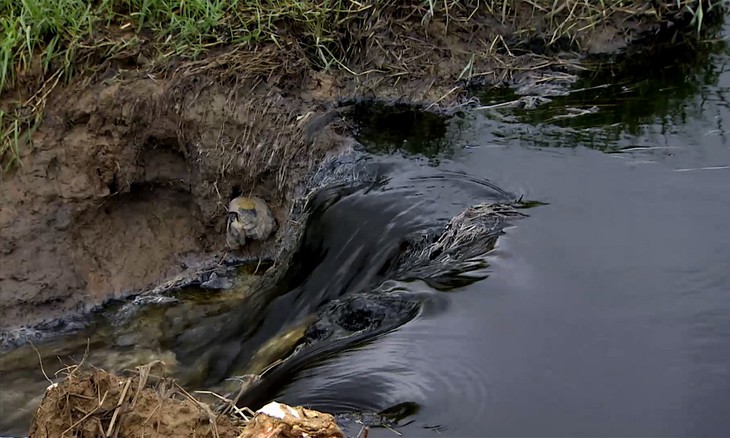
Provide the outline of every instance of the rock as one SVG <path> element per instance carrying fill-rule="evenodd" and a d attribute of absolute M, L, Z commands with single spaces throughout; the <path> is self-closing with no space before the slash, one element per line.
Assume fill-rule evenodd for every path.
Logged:
<path fill-rule="evenodd" d="M 202 289 L 215 290 L 219 290 L 228 289 L 233 286 L 233 281 L 229 278 L 221 276 L 214 272 L 208 277 L 208 279 L 202 282 L 200 286 Z"/>
<path fill-rule="evenodd" d="M 299 438 L 303 437 L 316 438 L 344 438 L 344 434 L 336 423 L 332 415 L 311 410 L 301 407 L 293 407 L 275 402 L 271 402 L 259 410 L 256 415 L 245 427 L 238 438 Z"/>
<path fill-rule="evenodd" d="M 308 328 L 314 320 L 314 317 L 309 317 L 295 325 L 284 328 L 280 332 L 265 343 L 253 354 L 244 374 L 250 374 L 257 375 L 261 373 L 272 364 L 276 363 L 279 360 L 284 360 L 288 354 L 294 350 L 295 348 L 304 338 Z"/>
<path fill-rule="evenodd" d="M 227 239 L 230 246 L 244 246 L 249 239 L 254 240 L 266 240 L 272 233 L 276 231 L 276 222 L 272 213 L 269 207 L 262 199 L 255 197 L 245 197 L 241 196 L 231 200 L 228 209 L 227 232 Z"/>

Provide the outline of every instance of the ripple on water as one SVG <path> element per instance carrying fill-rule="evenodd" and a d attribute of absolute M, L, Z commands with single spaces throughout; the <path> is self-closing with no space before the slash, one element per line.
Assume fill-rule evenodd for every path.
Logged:
<path fill-rule="evenodd" d="M 472 422 L 486 411 L 490 405 L 488 383 L 480 363 L 474 361 L 474 356 L 464 351 L 463 346 L 469 344 L 467 339 L 474 334 L 446 334 L 438 321 L 432 317 L 440 314 L 446 306 L 442 300 L 437 300 L 436 310 L 429 311 L 397 330 L 366 345 L 342 353 L 298 374 L 294 380 L 280 392 L 278 399 L 287 403 L 307 405 L 315 409 L 336 413 L 361 412 L 378 412 L 399 404 L 411 402 L 438 410 L 440 418 L 448 418 L 449 426 Z M 452 402 L 445 405 L 433 406 L 428 400 L 435 398 L 442 400 L 446 394 Z M 440 431 L 448 430 L 448 426 L 441 425 Z M 422 428 L 436 425 L 423 423 Z M 437 344 L 438 350 L 432 347 Z"/>

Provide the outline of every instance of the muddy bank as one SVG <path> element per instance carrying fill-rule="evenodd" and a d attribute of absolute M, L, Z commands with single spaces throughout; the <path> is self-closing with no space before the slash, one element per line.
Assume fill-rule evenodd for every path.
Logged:
<path fill-rule="evenodd" d="M 334 142 L 323 130 L 306 142 L 301 133 L 318 106 L 284 97 L 278 89 L 261 85 L 237 100 L 226 88 L 201 87 L 176 96 L 180 89 L 164 82 L 141 79 L 110 85 L 98 84 L 84 90 L 68 89 L 58 93 L 49 107 L 44 124 L 34 136 L 34 148 L 23 155 L 23 166 L 3 180 L 3 203 L 0 233 L 3 251 L 1 308 L 3 329 L 20 324 L 34 324 L 68 313 L 83 311 L 106 300 L 151 288 L 167 278 L 222 259 L 225 249 L 225 206 L 231 197 L 241 193 L 259 195 L 269 202 L 278 222 L 286 225 L 288 207 L 298 181 Z M 278 250 L 276 243 L 285 237 L 289 227 L 283 227 L 280 235 L 263 245 L 254 243 L 236 254 L 241 259 L 274 259 Z"/>
<path fill-rule="evenodd" d="M 2 252 L 0 310 L 5 317 L 0 323 L 4 341 L 17 341 L 17 327 L 42 325 L 57 330 L 59 318 L 88 311 L 108 300 L 146 291 L 177 275 L 196 277 L 199 271 L 234 260 L 275 260 L 292 248 L 302 229 L 290 216 L 293 204 L 309 190 L 302 183 L 314 165 L 346 143 L 346 132 L 337 103 L 370 98 L 426 103 L 431 111 L 468 103 L 467 86 L 480 83 L 569 83 L 583 54 L 621 50 L 679 20 L 681 10 L 667 7 L 612 12 L 609 19 L 597 21 L 589 33 L 552 39 L 547 31 L 575 14 L 576 9 L 544 10 L 523 3 L 497 11 L 462 2 L 445 13 L 407 5 L 379 4 L 381 15 L 355 15 L 340 28 L 344 40 L 329 46 L 333 67 L 322 64 L 289 22 L 282 23 L 282 40 L 277 44 L 263 42 L 255 47 L 219 46 L 198 60 L 154 57 L 155 41 L 137 44 L 110 58 L 86 57 L 97 66 L 68 85 L 44 82 L 50 72 L 25 71 L 0 98 L 1 108 L 16 108 L 16 102 L 43 100 L 42 122 L 32 134 L 32 144 L 21 144 L 18 160 L 23 164 L 3 175 L 0 223 L 0 248 Z M 225 204 L 238 194 L 257 195 L 268 202 L 280 227 L 271 239 L 239 249 L 225 246 Z M 524 24 L 536 19 L 544 28 L 523 32 Z M 112 38 L 131 41 L 129 32 L 112 32 Z"/>

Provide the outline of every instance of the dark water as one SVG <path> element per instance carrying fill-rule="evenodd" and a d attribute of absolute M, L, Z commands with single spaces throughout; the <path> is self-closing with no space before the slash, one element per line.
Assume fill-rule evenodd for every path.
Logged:
<path fill-rule="evenodd" d="M 455 153 L 440 160 L 440 168 L 457 169 L 494 182 L 508 191 L 549 204 L 529 210 L 530 217 L 514 224 L 490 255 L 489 278 L 448 294 L 448 311 L 428 311 L 391 334 L 304 371 L 281 394 L 281 400 L 327 410 L 380 409 L 411 401 L 421 406 L 397 431 L 410 436 L 730 436 L 730 147 L 725 126 L 730 122 L 730 57 L 726 41 L 703 45 L 684 64 L 671 60 L 638 68 L 605 86 L 606 76 L 580 81 L 575 87 L 590 89 L 554 98 L 551 103 L 530 111 L 506 109 L 487 110 L 467 115 L 467 126 L 455 142 Z M 378 204 L 359 198 L 364 204 L 361 220 L 363 224 L 381 215 Z M 388 429 L 373 429 L 369 436 L 394 436 Z M 463 192 L 452 186 L 453 199 L 463 198 Z M 496 96 L 495 104 L 520 96 Z M 377 240 L 382 228 L 367 230 Z M 586 110 L 585 116 L 565 117 Z M 422 283 L 409 286 L 429 290 Z M 440 193 L 433 203 L 444 202 Z M 388 199 L 387 205 L 404 205 Z"/>
<path fill-rule="evenodd" d="M 431 116 L 396 107 L 395 114 L 360 113 L 362 142 L 378 153 L 388 154 L 373 159 L 377 184 L 321 193 L 318 210 L 284 290 L 261 314 L 261 324 L 253 329 L 243 323 L 202 343 L 200 337 L 185 348 L 182 335 L 156 351 L 172 352 L 183 363 L 207 350 L 235 351 L 234 355 L 221 356 L 207 383 L 212 384 L 243 365 L 257 348 L 288 325 L 301 320 L 330 300 L 379 285 L 402 238 L 411 232 L 439 225 L 472 204 L 505 200 L 513 194 L 544 203 L 506 230 L 473 282 L 444 293 L 418 281 L 395 285 L 426 298 L 420 315 L 397 330 L 361 346 L 339 353 L 297 373 L 270 394 L 279 401 L 335 412 L 377 411 L 404 404 L 415 407 L 396 429 L 405 436 L 730 436 L 730 253 L 730 140 L 725 129 L 730 120 L 730 48 L 720 39 L 684 52 L 659 53 L 623 69 L 612 66 L 577 82 L 573 91 L 532 110 L 504 107 L 471 111 L 457 123 L 447 124 Z M 482 96 L 485 105 L 516 101 L 519 94 L 487 91 Z M 24 388 L 2 381 L 4 404 Z M 22 375 L 34 395 L 47 384 Z M 369 437 L 392 437 L 392 430 L 371 429 Z M 201 316 L 199 327 L 214 327 L 220 320 Z M 11 370 L 3 375 L 21 381 Z M 242 319 L 236 312 L 222 318 Z"/>

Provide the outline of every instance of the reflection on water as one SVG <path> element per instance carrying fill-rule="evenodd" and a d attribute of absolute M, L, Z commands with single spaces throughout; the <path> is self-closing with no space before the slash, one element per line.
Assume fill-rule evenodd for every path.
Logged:
<path fill-rule="evenodd" d="M 577 80 L 573 88 L 560 95 L 547 96 L 551 100 L 529 111 L 500 106 L 485 112 L 488 116 L 503 123 L 492 123 L 493 141 L 498 144 L 508 144 L 517 138 L 526 144 L 541 147 L 574 147 L 579 145 L 609 152 L 651 148 L 669 155 L 682 146 L 680 128 L 698 129 L 698 133 L 725 141 L 725 128 L 730 86 L 726 81 L 730 49 L 721 34 L 699 42 L 687 42 L 683 45 L 660 45 L 650 52 L 629 56 L 619 64 L 595 62 L 598 70 L 586 74 Z M 509 90 L 485 90 L 480 95 L 485 106 L 497 105 L 517 100 L 520 96 Z"/>
<path fill-rule="evenodd" d="M 730 145 L 724 127 L 730 120 L 727 98 L 730 85 L 730 53 L 725 41 L 714 41 L 694 53 L 689 64 L 650 61 L 623 77 L 599 76 L 581 80 L 576 91 L 532 111 L 510 108 L 472 113 L 449 158 L 441 158 L 440 166 L 460 169 L 478 178 L 487 178 L 513 193 L 546 202 L 500 239 L 490 257 L 490 277 L 448 296 L 448 312 L 424 313 L 389 336 L 337 356 L 300 373 L 279 395 L 282 400 L 337 412 L 353 408 L 374 412 L 406 402 L 421 406 L 397 430 L 407 436 L 722 436 L 730 429 L 730 354 L 730 164 Z M 393 437 L 388 429 L 373 429 L 369 436 Z M 510 101 L 510 96 L 498 96 L 492 103 Z"/>
<path fill-rule="evenodd" d="M 452 218 L 474 204 L 512 202 L 514 197 L 487 180 L 471 176 L 448 164 L 437 166 L 425 159 L 401 157 L 397 154 L 364 158 L 371 180 L 356 186 L 336 185 L 320 192 L 312 202 L 312 214 L 291 268 L 282 283 L 273 288 L 251 288 L 253 279 L 244 275 L 233 290 L 218 294 L 190 291 L 175 295 L 176 301 L 143 306 L 127 303 L 108 307 L 86 331 L 38 347 L 43 358 L 72 356 L 71 361 L 81 361 L 89 338 L 87 363 L 113 372 L 161 358 L 172 367 L 169 373 L 189 388 L 230 389 L 224 380 L 229 377 L 258 371 L 292 351 L 303 335 L 305 324 L 325 305 L 349 294 L 366 293 L 382 285 L 403 262 L 399 257 L 405 243 L 434 229 L 441 229 Z M 0 433 L 21 433 L 46 384 L 31 346 L 3 355 L 0 371 L 6 389 L 3 410 L 15 413 L 0 419 Z M 384 333 L 419 314 L 439 313 L 445 306 L 434 289 L 408 281 L 380 289 L 397 291 L 427 302 L 423 309 L 405 305 L 402 315 L 387 315 L 395 306 L 378 308 L 364 300 L 354 311 L 385 313 Z M 260 403 L 268 396 L 275 397 L 279 389 L 299 371 L 354 343 L 346 339 L 341 342 L 335 339 L 315 349 L 297 357 L 307 361 L 275 369 L 256 393 L 244 399 Z M 450 266 L 453 272 L 434 271 L 442 289 L 455 290 L 488 276 L 489 265 L 475 256 L 461 265 Z M 362 409 L 370 407 L 384 409 L 382 392 L 362 391 L 363 400 L 370 400 L 371 404 L 359 404 Z M 334 402 L 330 407 L 334 410 L 359 406 Z M 51 374 L 64 365 L 54 362 L 47 370 Z M 378 388 L 374 381 L 362 383 L 373 389 Z M 365 339 L 356 332 L 353 339 Z M 478 245 L 488 247 L 491 241 Z"/>
<path fill-rule="evenodd" d="M 399 432 L 407 436 L 429 436 L 437 425 L 440 434 L 448 436 L 725 436 L 730 428 L 730 331 L 730 142 L 724 129 L 730 121 L 730 55 L 725 40 L 709 44 L 713 53 L 697 53 L 697 63 L 689 66 L 674 65 L 674 60 L 627 77 L 587 79 L 577 86 L 589 89 L 553 99 L 552 103 L 531 111 L 511 108 L 478 112 L 469 116 L 470 126 L 463 133 L 451 163 L 478 177 L 487 177 L 509 191 L 547 202 L 500 239 L 490 258 L 491 277 L 451 296 L 448 312 L 419 318 L 378 343 L 349 353 L 303 374 L 283 394 L 292 402 L 316 403 L 317 396 L 357 404 L 364 388 L 357 375 L 379 394 L 378 404 L 369 399 L 367 407 L 381 407 L 412 400 L 422 407 Z M 577 117 L 555 117 L 573 113 L 570 108 L 596 110 Z M 373 430 L 370 436 L 393 436 L 388 430 Z M 508 101 L 510 96 L 500 96 L 491 103 Z"/>
<path fill-rule="evenodd" d="M 413 156 L 418 155 L 430 158 L 436 162 L 437 158 L 443 155 L 448 154 L 457 130 L 456 120 L 434 113 L 421 111 L 413 106 L 404 104 L 386 105 L 382 104 L 356 104 L 350 116 L 357 139 L 370 152 L 386 154 L 398 152 Z"/>

